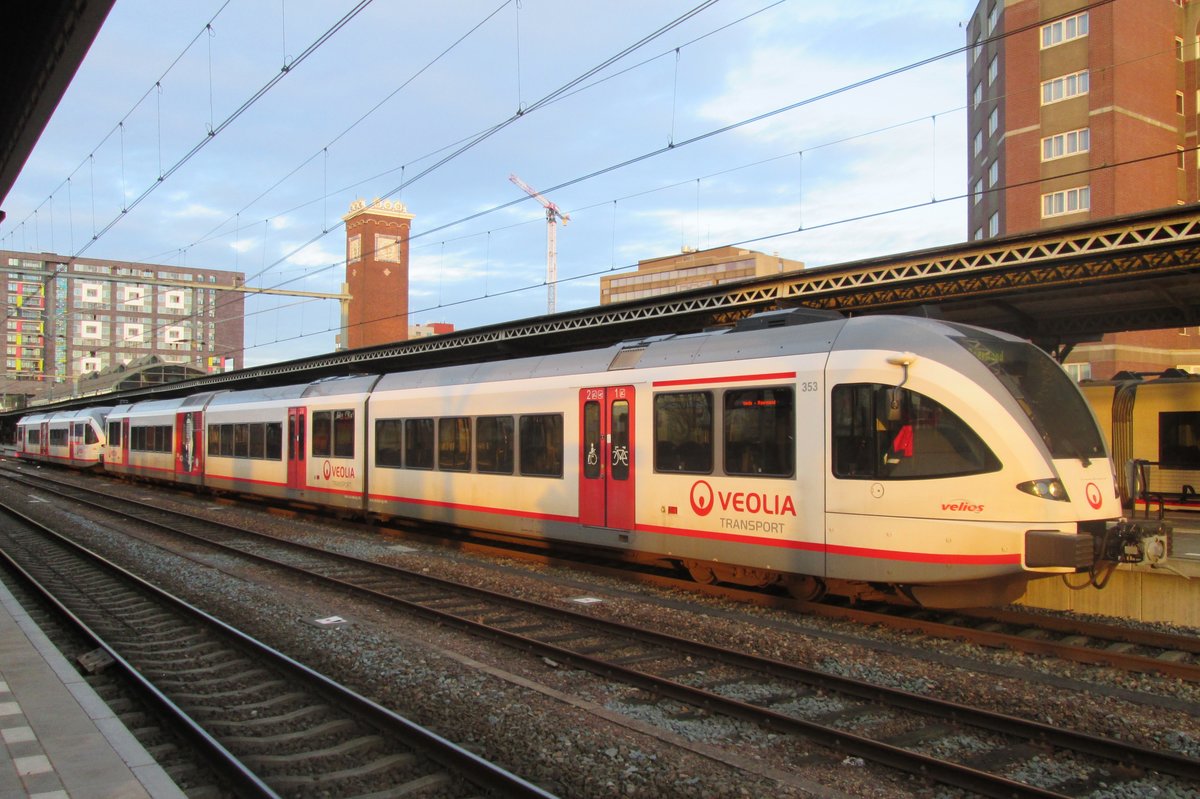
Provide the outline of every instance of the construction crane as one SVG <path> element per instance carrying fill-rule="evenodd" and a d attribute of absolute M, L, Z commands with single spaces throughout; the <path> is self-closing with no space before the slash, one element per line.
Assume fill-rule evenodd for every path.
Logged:
<path fill-rule="evenodd" d="M 550 314 L 555 313 L 557 272 L 556 235 L 557 222 L 560 218 L 565 226 L 569 221 L 569 215 L 562 212 L 557 206 L 524 182 L 514 174 L 510 174 L 510 181 L 519 187 L 532 197 L 542 204 L 546 211 L 547 225 L 547 269 L 546 273 L 547 293 L 547 309 Z"/>

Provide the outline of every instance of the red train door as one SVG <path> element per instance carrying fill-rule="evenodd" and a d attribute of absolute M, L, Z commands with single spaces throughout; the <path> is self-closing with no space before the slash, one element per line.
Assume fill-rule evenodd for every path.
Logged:
<path fill-rule="evenodd" d="M 621 529 L 632 529 L 634 522 L 635 479 L 634 466 L 634 390 L 632 386 L 584 388 L 580 392 L 580 466 L 579 515 L 581 524 Z"/>
<path fill-rule="evenodd" d="M 301 407 L 288 408 L 288 444 L 287 448 L 288 470 L 288 487 L 294 489 L 304 489 L 306 484 L 306 407 Z"/>
<path fill-rule="evenodd" d="M 49 426 L 48 422 L 42 422 L 40 426 L 41 428 L 41 433 L 39 449 L 41 455 L 45 456 L 49 456 Z"/>
<path fill-rule="evenodd" d="M 203 459 L 203 439 L 202 412 L 180 412 L 176 414 L 175 432 L 176 474 L 198 476 L 202 473 Z"/>

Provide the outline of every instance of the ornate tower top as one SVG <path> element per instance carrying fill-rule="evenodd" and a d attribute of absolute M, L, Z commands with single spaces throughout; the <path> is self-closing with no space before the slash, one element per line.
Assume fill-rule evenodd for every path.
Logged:
<path fill-rule="evenodd" d="M 362 199 L 357 199 L 351 203 L 348 214 L 342 217 L 343 221 L 347 221 L 361 214 L 369 213 L 403 219 L 412 219 L 414 215 L 408 212 L 406 205 L 399 201 L 375 199 L 369 203 Z"/>

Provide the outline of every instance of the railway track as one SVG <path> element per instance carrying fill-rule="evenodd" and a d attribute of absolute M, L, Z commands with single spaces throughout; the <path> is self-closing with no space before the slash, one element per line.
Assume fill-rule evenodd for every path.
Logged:
<path fill-rule="evenodd" d="M 185 733 L 241 797 L 307 797 L 393 795 L 430 791 L 445 797 L 505 796 L 549 799 L 553 796 L 376 704 L 129 573 L 9 507 L 0 540 L 9 565 L 53 603 Z"/>
<path fill-rule="evenodd" d="M 519 599 L 306 546 L 192 516 L 181 522 L 177 514 L 147 504 L 133 510 L 128 499 L 115 500 L 102 494 L 84 500 L 90 489 L 71 486 L 55 490 L 111 511 L 280 568 L 323 580 L 422 616 L 632 685 L 704 712 L 724 714 L 820 743 L 810 757 L 836 760 L 858 757 L 986 796 L 1007 797 L 1085 796 L 1103 786 L 1121 785 L 1130 789 L 1196 791 L 1200 760 L 875 685 L 601 619 L 583 612 Z"/>
<path fill-rule="evenodd" d="M 1009 609 L 932 610 L 892 605 L 848 606 L 829 603 L 797 603 L 800 612 L 970 642 L 982 646 L 1008 649 L 1075 662 L 1106 666 L 1127 671 L 1159 674 L 1191 682 L 1200 682 L 1200 638 L 1194 635 L 1176 634 Z"/>

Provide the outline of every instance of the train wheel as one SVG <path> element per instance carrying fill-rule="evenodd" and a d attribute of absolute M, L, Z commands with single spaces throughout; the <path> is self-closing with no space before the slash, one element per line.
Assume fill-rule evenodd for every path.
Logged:
<path fill-rule="evenodd" d="M 818 601 L 826 595 L 827 587 L 824 581 L 816 578 L 795 576 L 787 579 L 784 584 L 786 591 L 792 598 L 802 601 Z"/>
<path fill-rule="evenodd" d="M 692 579 L 698 583 L 709 585 L 716 584 L 719 580 L 715 570 L 709 565 L 702 562 L 690 561 L 685 564 Z"/>

